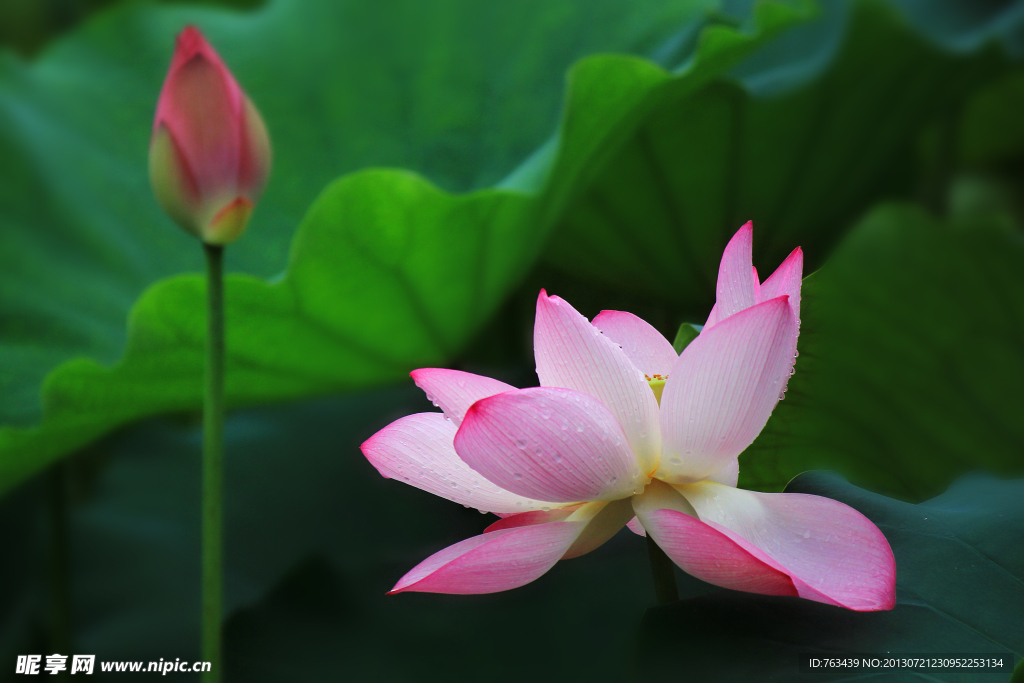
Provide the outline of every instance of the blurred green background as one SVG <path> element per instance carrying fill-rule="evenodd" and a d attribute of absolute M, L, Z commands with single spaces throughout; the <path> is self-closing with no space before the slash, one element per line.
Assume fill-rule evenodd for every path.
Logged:
<path fill-rule="evenodd" d="M 1024 473 L 1024 240 L 1021 233 L 1024 144 L 1024 2 L 900 0 L 814 2 L 527 0 L 508 3 L 461 0 L 276 0 L 206 4 L 0 0 L 0 491 L 0 534 L 9 559 L 0 570 L 0 659 L 61 649 L 113 659 L 198 658 L 199 410 L 203 311 L 198 246 L 163 217 L 148 188 L 146 155 L 153 110 L 177 31 L 190 22 L 202 28 L 264 114 L 276 150 L 271 182 L 246 237 L 228 252 L 229 417 L 227 467 L 227 680 L 627 680 L 639 671 L 637 626 L 653 599 L 643 540 L 627 533 L 516 592 L 487 596 L 383 595 L 403 573 L 428 554 L 481 530 L 492 519 L 379 476 L 357 450 L 363 439 L 402 414 L 431 409 L 406 376 L 415 367 L 445 365 L 496 376 L 519 386 L 534 384 L 530 333 L 536 292 L 543 286 L 591 317 L 602 309 L 630 309 L 672 337 L 680 322 L 703 322 L 711 308 L 720 250 L 743 221 L 754 219 L 756 267 L 765 276 L 798 244 L 807 256 L 800 357 L 785 400 L 741 461 L 741 486 L 775 492 L 807 469 L 832 469 L 864 489 L 914 504 L 937 495 L 965 472 Z M 1003 615 L 979 628 L 991 642 L 1024 653 L 1024 633 Z M 680 575 L 683 596 L 728 603 L 727 593 Z M 977 519 L 1006 516 L 1002 539 L 1015 539 L 1022 512 L 993 506 Z M 998 561 L 1024 581 L 1024 554 Z M 1024 608 L 1024 593 L 1015 588 L 1004 609 Z M 949 593 L 954 583 L 900 587 Z M 947 625 L 943 647 L 967 643 Z M 684 660 L 711 649 L 678 645 Z"/>

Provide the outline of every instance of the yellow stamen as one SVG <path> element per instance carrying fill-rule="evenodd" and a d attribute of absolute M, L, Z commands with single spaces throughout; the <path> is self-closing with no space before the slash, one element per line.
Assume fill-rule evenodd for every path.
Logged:
<path fill-rule="evenodd" d="M 660 407 L 660 402 L 665 383 L 667 379 L 667 376 L 656 374 L 653 377 L 645 375 L 645 377 L 654 393 Z"/>

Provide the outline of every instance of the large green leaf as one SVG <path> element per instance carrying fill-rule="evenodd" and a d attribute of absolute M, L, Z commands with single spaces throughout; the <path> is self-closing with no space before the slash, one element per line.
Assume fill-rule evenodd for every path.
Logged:
<path fill-rule="evenodd" d="M 111 364 L 123 353 L 127 312 L 146 286 L 164 276 L 202 268 L 196 245 L 161 213 L 148 188 L 146 154 L 155 100 L 170 57 L 175 32 L 190 21 L 203 28 L 264 112 L 276 150 L 273 177 L 247 236 L 230 250 L 228 267 L 265 278 L 283 271 L 294 230 L 315 198 L 339 174 L 368 166 L 401 165 L 454 192 L 483 188 L 503 177 L 545 138 L 557 122 L 564 73 L 573 61 L 595 50 L 647 51 L 703 7 L 703 0 L 622 3 L 562 0 L 493 5 L 462 1 L 425 3 L 397 0 L 379 3 L 277 0 L 256 13 L 130 6 L 102 15 L 46 51 L 36 62 L 24 63 L 8 53 L 0 56 L 0 292 L 3 327 L 3 364 L 0 420 L 31 425 L 40 417 L 39 385 L 46 373 L 69 356 L 86 355 Z"/>
<path fill-rule="evenodd" d="M 648 611 L 641 628 L 639 665 L 644 680 L 677 680 L 683 675 L 694 680 L 735 681 L 898 681 L 921 680 L 950 682 L 1008 681 L 1012 663 L 991 676 L 972 671 L 885 672 L 854 669 L 817 675 L 799 672 L 798 655 L 812 653 L 944 654 L 1001 653 L 1024 657 L 1024 550 L 1024 481 L 999 481 L 978 476 L 960 480 L 941 496 L 915 506 L 855 488 L 835 475 L 815 472 L 799 476 L 785 490 L 834 498 L 859 510 L 879 526 L 892 546 L 897 566 L 897 605 L 888 612 L 859 613 L 796 598 L 759 596 L 720 590 Z"/>
<path fill-rule="evenodd" d="M 918 135 L 928 122 L 944 117 L 975 88 L 998 75 L 1007 63 L 994 43 L 977 52 L 947 52 L 916 32 L 895 9 L 879 2 L 855 2 L 845 25 L 835 17 L 843 3 L 833 3 L 817 30 L 835 36 L 837 52 L 830 61 L 827 41 L 813 54 L 795 63 L 773 64 L 774 52 L 759 71 L 754 58 L 735 74 L 741 82 L 720 80 L 698 92 L 667 92 L 617 148 L 611 148 L 590 171 L 592 177 L 562 214 L 545 256 L 548 263 L 575 276 L 667 300 L 689 315 L 706 314 L 713 302 L 718 260 L 728 239 L 745 221 L 753 219 L 756 231 L 754 261 L 763 274 L 771 271 L 795 246 L 803 246 L 809 270 L 819 266 L 853 221 L 878 199 L 913 193 Z M 791 82 L 798 75 L 809 82 L 779 95 L 778 81 Z M 792 50 L 812 38 L 800 35 Z M 773 42 L 765 50 L 781 51 Z"/>
<path fill-rule="evenodd" d="M 947 224 L 908 205 L 889 205 L 872 212 L 851 234 L 825 266 L 804 281 L 799 358 L 786 396 L 755 443 L 741 457 L 741 485 L 779 491 L 797 473 L 821 467 L 838 469 L 855 480 L 900 497 L 920 500 L 941 491 L 956 475 L 975 468 L 1008 474 L 1024 471 L 1024 352 L 1024 246 L 1019 233 L 982 222 Z"/>
<path fill-rule="evenodd" d="M 687 67 L 674 75 L 639 57 L 611 56 L 587 58 L 572 70 L 559 142 L 536 164 L 496 188 L 451 196 L 409 172 L 366 170 L 332 183 L 309 211 L 296 236 L 286 274 L 273 282 L 239 275 L 228 280 L 228 400 L 237 406 L 395 381 L 413 367 L 443 363 L 459 351 L 534 259 L 554 215 L 604 149 L 628 132 L 642 114 L 666 95 L 698 90 L 804 14 L 778 2 L 758 5 L 752 33 L 714 25 L 704 32 Z M 27 74 L 13 67 L 0 97 L 20 134 L 0 139 L 0 144 L 23 145 L 47 162 L 71 164 L 26 176 L 29 187 L 5 187 L 14 210 L 4 216 L 3 257 L 10 271 L 0 290 L 13 309 L 11 341 L 3 349 L 5 366 L 25 361 L 6 406 L 23 405 L 38 373 L 70 349 L 92 352 L 99 360 L 72 359 L 47 376 L 43 392 L 44 419 L 39 427 L 0 429 L 0 489 L 11 486 L 57 457 L 132 419 L 199 407 L 203 329 L 202 280 L 194 276 L 171 278 L 148 290 L 131 312 L 125 357 L 111 368 L 103 366 L 119 343 L 115 319 L 133 286 L 178 264 L 192 263 L 182 248 L 198 249 L 159 218 L 144 186 L 144 134 L 128 135 L 148 113 L 148 103 L 130 112 L 95 105 L 98 94 L 117 99 L 123 89 L 93 87 L 115 64 L 140 92 L 156 92 L 160 67 L 152 45 L 167 45 L 184 14 L 132 11 L 96 23 L 88 34 L 94 42 L 70 40 Z M 463 188 L 487 183 L 525 143 L 519 131 L 501 145 L 487 140 L 488 131 L 519 119 L 484 120 L 479 136 L 455 143 L 451 132 L 481 116 L 476 106 L 457 107 L 459 89 L 493 76 L 471 69 L 470 82 L 447 83 L 441 76 L 450 60 L 467 58 L 450 44 L 444 30 L 471 30 L 474 12 L 424 17 L 414 2 L 405 8 L 409 26 L 386 26 L 401 37 L 425 20 L 435 43 L 410 54 L 408 45 L 379 62 L 363 53 L 384 28 L 368 5 L 336 5 L 326 17 L 308 7 L 281 2 L 243 20 L 209 12 L 201 20 L 263 109 L 280 153 L 261 222 L 231 252 L 254 276 L 270 273 L 287 237 L 287 222 L 309 197 L 304 164 L 326 154 L 341 166 L 365 161 L 397 128 L 412 139 L 376 160 L 412 163 L 446 185 Z M 42 244 L 59 236 L 83 250 L 81 274 Z M 377 105 L 364 111 L 351 98 L 398 79 L 399 94 L 378 93 Z M 405 108 L 407 89 L 430 91 L 423 121 Z M 440 60 L 416 65 L 422 84 L 402 69 L 389 73 L 393 59 L 419 56 Z M 332 56 L 350 67 L 325 82 L 321 66 L 328 46 L 340 46 Z M 635 39 L 640 29 L 606 8 L 621 25 L 608 31 Z M 131 32 L 134 49 L 101 50 L 115 36 Z M 324 31 L 341 25 L 353 26 L 349 44 Z M 121 111 L 130 124 L 119 130 L 106 114 Z M 664 7 L 654 12 L 641 26 L 662 25 Z M 431 139 L 445 151 L 419 158 Z M 54 330 L 52 326 L 76 315 L 80 325 Z M 30 200 L 48 193 L 61 201 L 41 204 Z M 492 57 L 496 46 L 486 41 L 477 47 Z M 72 145 L 88 159 L 77 159 L 62 146 Z M 16 116 L 29 105 L 39 109 L 21 120 Z M 139 219 L 156 224 L 143 234 Z M 13 418 L 35 413 L 12 409 Z"/>

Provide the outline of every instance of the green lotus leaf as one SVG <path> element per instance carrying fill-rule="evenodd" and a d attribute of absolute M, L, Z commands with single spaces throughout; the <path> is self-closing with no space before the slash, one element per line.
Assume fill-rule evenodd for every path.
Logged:
<path fill-rule="evenodd" d="M 523 152 L 544 118 L 528 86 L 564 58 L 557 36 L 584 30 L 597 44 L 647 46 L 702 3 L 646 4 L 624 16 L 618 4 L 538 3 L 507 8 L 508 15 L 470 3 L 455 3 L 437 15 L 415 2 L 397 3 L 406 23 L 393 26 L 389 7 L 360 3 L 290 3 L 282 0 L 250 15 L 135 7 L 103 17 L 29 67 L 10 62 L 0 76 L 0 146 L 8 183 L 0 182 L 5 213 L 0 219 L 0 286 L 8 327 L 0 364 L 13 369 L 3 399 L 7 418 L 29 424 L 36 415 L 30 393 L 56 360 L 79 354 L 45 376 L 40 425 L 0 428 L 0 490 L 121 424 L 152 414 L 199 408 L 204 294 L 199 276 L 173 276 L 148 288 L 130 312 L 125 355 L 111 367 L 121 343 L 121 316 L 137 290 L 161 275 L 196 267 L 199 250 L 160 216 L 146 186 L 145 152 L 149 121 L 174 31 L 188 19 L 202 26 L 263 112 L 278 151 L 269 191 L 245 240 L 229 251 L 229 269 L 247 272 L 227 279 L 228 402 L 238 406 L 394 382 L 416 366 L 443 364 L 459 352 L 535 259 L 558 209 L 606 147 L 667 91 L 696 91 L 810 11 L 774 2 L 759 3 L 749 31 L 714 25 L 704 31 L 686 68 L 672 74 L 637 56 L 603 56 L 586 59 L 572 69 L 559 143 L 548 150 L 549 172 L 519 172 L 498 187 L 452 195 L 409 171 L 365 170 L 343 177 L 324 190 L 298 227 L 284 276 L 266 280 L 279 266 L 293 220 L 331 173 L 372 162 L 406 163 L 443 186 L 464 190 L 486 185 Z M 493 42 L 475 33 L 481 22 L 501 27 Z M 551 59 L 522 61 L 522 51 L 538 50 Z M 489 97 L 493 77 L 512 83 Z"/>
<path fill-rule="evenodd" d="M 879 199 L 917 195 L 918 138 L 927 126 L 950 115 L 973 92 L 1009 69 L 1003 48 L 994 42 L 980 43 L 974 51 L 953 52 L 932 41 L 889 4 L 877 2 L 852 2 L 845 22 L 827 14 L 813 26 L 819 33 L 836 35 L 831 54 L 827 44 L 801 61 L 774 64 L 775 53 L 766 56 L 760 71 L 756 55 L 730 79 L 719 79 L 699 91 L 671 88 L 615 148 L 609 148 L 562 213 L 545 254 L 545 263 L 578 278 L 673 303 L 688 317 L 709 311 L 713 303 L 719 259 L 727 240 L 749 219 L 755 226 L 754 264 L 765 278 L 796 246 L 804 247 L 807 273 L 819 266 L 850 227 Z M 778 40 L 793 50 L 817 38 L 801 34 L 794 45 Z M 828 5 L 834 15 L 843 3 Z M 780 50 L 774 41 L 763 50 Z M 790 86 L 779 92 L 780 79 Z"/>
<path fill-rule="evenodd" d="M 1019 235 L 989 221 L 943 222 L 910 205 L 888 205 L 876 209 L 858 226 L 821 270 L 806 278 L 802 291 L 800 353 L 785 401 L 779 403 L 762 434 L 741 457 L 741 486 L 779 491 L 790 478 L 803 471 L 826 467 L 900 498 L 920 500 L 936 494 L 962 473 L 978 468 L 1009 475 L 1024 472 L 1024 422 L 1024 397 L 1018 389 L 1024 370 L 1024 272 L 1021 267 L 1024 251 Z"/>
<path fill-rule="evenodd" d="M 698 680 L 733 681 L 768 680 L 783 682 L 812 681 L 937 680 L 951 683 L 1010 679 L 1013 661 L 992 672 L 965 670 L 916 672 L 844 669 L 821 673 L 801 672 L 798 663 L 800 654 L 1006 654 L 1019 659 L 1024 655 L 1024 548 L 1019 540 L 1024 532 L 1024 480 L 1003 481 L 981 476 L 966 477 L 932 500 L 915 506 L 856 488 L 834 474 L 814 472 L 802 475 L 789 484 L 785 491 L 825 496 L 853 506 L 879 526 L 892 546 L 897 568 L 897 604 L 892 611 L 860 613 L 796 598 L 760 596 L 717 590 L 648 611 L 641 628 L 638 663 L 644 680 L 672 680 L 681 671 Z"/>

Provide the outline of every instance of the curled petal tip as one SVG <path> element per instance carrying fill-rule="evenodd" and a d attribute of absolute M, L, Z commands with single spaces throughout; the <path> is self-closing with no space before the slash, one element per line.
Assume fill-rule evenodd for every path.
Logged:
<path fill-rule="evenodd" d="M 175 58 L 180 59 L 187 59 L 206 48 L 210 47 L 202 32 L 194 25 L 187 25 L 178 35 L 176 39 L 175 50 Z"/>

